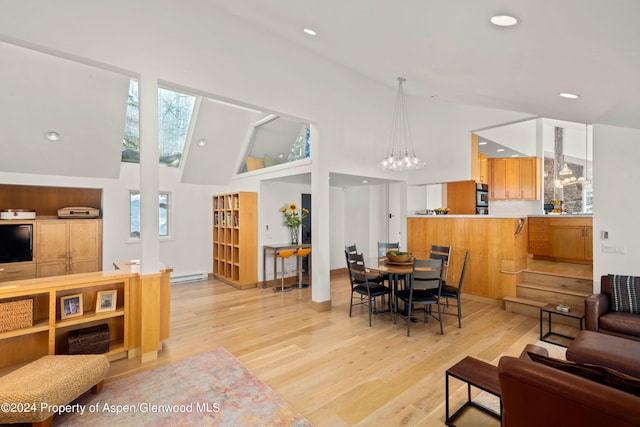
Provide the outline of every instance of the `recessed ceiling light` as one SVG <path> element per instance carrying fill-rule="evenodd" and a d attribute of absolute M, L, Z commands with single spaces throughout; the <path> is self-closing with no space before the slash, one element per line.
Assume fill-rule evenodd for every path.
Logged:
<path fill-rule="evenodd" d="M 503 152 L 506 150 L 504 148 L 500 148 L 495 151 L 499 152 Z"/>
<path fill-rule="evenodd" d="M 307 28 L 306 27 L 303 31 L 307 34 L 313 36 L 317 35 L 317 32 L 311 29 Z"/>
<path fill-rule="evenodd" d="M 362 183 L 366 184 L 367 182 L 368 184 L 368 180 L 362 180 Z"/>
<path fill-rule="evenodd" d="M 481 141 L 483 142 L 479 142 L 478 145 L 487 145 L 487 142 L 485 141 Z"/>
<path fill-rule="evenodd" d="M 580 96 L 576 94 L 563 92 L 564 93 L 560 93 L 559 96 L 564 98 L 571 99 L 576 99 L 580 98 Z"/>
<path fill-rule="evenodd" d="M 494 25 L 504 27 L 508 27 L 513 26 L 519 23 L 518 19 L 512 16 L 506 15 L 498 15 L 490 17 L 490 20 Z"/>
<path fill-rule="evenodd" d="M 61 136 L 59 132 L 52 130 L 45 132 L 45 138 L 49 140 L 50 141 L 59 141 L 61 138 Z"/>
<path fill-rule="evenodd" d="M 205 147 L 207 144 L 208 143 L 206 139 L 202 138 L 203 139 L 198 140 L 197 145 L 200 147 Z"/>
<path fill-rule="evenodd" d="M 512 154 L 511 158 L 512 157 L 519 157 L 519 155 L 517 154 Z"/>

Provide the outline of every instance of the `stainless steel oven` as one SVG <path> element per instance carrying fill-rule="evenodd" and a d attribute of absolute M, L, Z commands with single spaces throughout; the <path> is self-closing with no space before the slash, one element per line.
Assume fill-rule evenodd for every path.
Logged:
<path fill-rule="evenodd" d="M 488 184 L 476 183 L 476 214 L 488 214 L 489 200 Z"/>

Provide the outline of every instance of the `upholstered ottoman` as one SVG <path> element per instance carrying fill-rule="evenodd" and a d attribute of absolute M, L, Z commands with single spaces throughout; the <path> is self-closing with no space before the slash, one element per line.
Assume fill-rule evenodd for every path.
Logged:
<path fill-rule="evenodd" d="M 109 366 L 108 359 L 103 355 L 48 355 L 28 364 L 0 378 L 0 423 L 31 423 L 36 426 L 46 426 L 50 425 L 58 406 L 67 405 L 90 389 L 95 393 L 99 393 L 102 389 L 103 382 Z"/>
<path fill-rule="evenodd" d="M 640 342 L 607 334 L 584 330 L 579 332 L 575 340 L 571 343 L 567 349 L 566 356 L 567 360 L 579 363 L 585 363 L 602 366 L 616 370 L 635 377 L 640 378 Z"/>

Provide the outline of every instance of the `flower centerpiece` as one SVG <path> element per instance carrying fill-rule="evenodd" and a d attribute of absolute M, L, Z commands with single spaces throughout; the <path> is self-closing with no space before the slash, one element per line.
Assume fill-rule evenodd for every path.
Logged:
<path fill-rule="evenodd" d="M 553 208 L 552 213 L 562 213 L 563 211 L 563 206 L 562 208 L 563 202 L 564 201 L 557 199 L 559 200 L 552 200 Z"/>
<path fill-rule="evenodd" d="M 288 205 L 281 208 L 279 211 L 283 213 L 284 219 L 284 224 L 289 228 L 291 236 L 291 244 L 298 244 L 299 228 L 302 224 L 303 219 L 307 216 L 309 212 L 307 209 L 303 208 L 299 211 L 297 205 L 294 203 L 289 203 Z"/>

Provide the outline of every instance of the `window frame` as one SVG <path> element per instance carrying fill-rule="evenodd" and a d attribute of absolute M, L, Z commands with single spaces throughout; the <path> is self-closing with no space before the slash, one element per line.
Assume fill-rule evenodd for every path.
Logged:
<path fill-rule="evenodd" d="M 167 233 L 166 235 L 160 235 L 160 228 L 158 231 L 160 241 L 174 240 L 173 230 L 175 222 L 174 219 L 174 213 L 173 192 L 169 190 L 159 190 L 158 196 L 163 195 L 167 195 L 167 202 L 166 213 L 167 219 L 166 223 Z M 127 242 L 138 243 L 142 240 L 140 236 L 132 236 L 131 232 L 132 224 L 132 196 L 135 194 L 140 194 L 140 189 L 130 189 L 128 192 L 128 212 Z M 160 199 L 158 199 L 159 219 L 160 221 Z"/>

